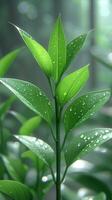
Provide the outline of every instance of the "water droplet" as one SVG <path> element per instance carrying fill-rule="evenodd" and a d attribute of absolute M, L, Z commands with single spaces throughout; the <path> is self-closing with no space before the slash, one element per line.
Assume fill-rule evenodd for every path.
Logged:
<path fill-rule="evenodd" d="M 84 138 L 84 134 L 81 134 L 80 138 Z"/>
<path fill-rule="evenodd" d="M 70 108 L 70 113 L 72 110 L 72 108 Z"/>
<path fill-rule="evenodd" d="M 68 93 L 64 92 L 64 96 L 68 95 L 66 94 Z"/>
<path fill-rule="evenodd" d="M 40 97 L 42 94 L 41 90 L 39 93 Z"/>

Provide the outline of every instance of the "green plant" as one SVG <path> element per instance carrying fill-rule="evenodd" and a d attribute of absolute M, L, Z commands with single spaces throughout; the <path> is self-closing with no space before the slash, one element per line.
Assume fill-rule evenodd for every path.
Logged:
<path fill-rule="evenodd" d="M 27 33 L 16 26 L 16 27 L 25 43 L 38 63 L 44 73 L 45 73 L 49 83 L 52 95 L 52 100 L 49 99 L 42 89 L 26 81 L 8 78 L 1 78 L 0 82 L 4 85 L 24 103 L 28 107 L 46 121 L 51 131 L 52 140 L 53 145 L 51 146 L 42 140 L 32 136 L 16 135 L 14 136 L 30 150 L 23 155 L 32 159 L 35 163 L 38 169 L 39 174 L 38 193 L 33 195 L 36 199 L 36 195 L 39 200 L 44 198 L 45 193 L 41 193 L 43 188 L 46 190 L 54 184 L 56 187 L 56 199 L 61 200 L 61 186 L 65 180 L 67 171 L 71 164 L 91 151 L 103 143 L 112 138 L 112 129 L 104 128 L 98 128 L 93 130 L 89 130 L 80 134 L 76 133 L 74 137 L 69 142 L 68 136 L 73 128 L 78 126 L 89 118 L 107 102 L 111 95 L 110 90 L 106 90 L 91 92 L 88 93 L 76 98 L 76 96 L 80 90 L 85 84 L 89 76 L 88 64 L 87 65 L 72 73 L 63 77 L 64 73 L 70 65 L 72 60 L 82 47 L 87 35 L 85 34 L 79 36 L 66 45 L 66 42 L 60 16 L 56 23 L 52 34 L 51 35 L 49 43 L 48 52 Z M 32 199 L 30 191 L 30 186 L 29 188 L 23 184 L 14 181 L 2 180 L 0 183 L 0 191 L 12 198 L 16 200 Z M 42 177 L 47 168 L 51 176 Z M 45 182 L 49 181 L 46 189 L 42 181 L 43 177 Z M 24 193 L 20 193 L 23 189 Z M 8 189 L 9 185 L 11 189 Z M 64 132 L 63 129 L 63 124 L 64 126 Z"/>

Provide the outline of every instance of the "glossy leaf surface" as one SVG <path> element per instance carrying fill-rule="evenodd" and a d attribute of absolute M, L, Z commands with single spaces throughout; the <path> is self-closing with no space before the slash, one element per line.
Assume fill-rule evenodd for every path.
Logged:
<path fill-rule="evenodd" d="M 16 181 L 6 180 L 0 180 L 0 192 L 8 196 L 12 199 L 17 200 L 27 200 L 25 199 L 29 200 L 32 200 L 32 196 L 28 187 L 21 183 Z"/>
<path fill-rule="evenodd" d="M 69 166 L 75 161 L 81 158 L 88 153 L 105 142 L 112 138 L 112 129 L 102 128 L 96 128 L 98 129 L 91 130 L 81 134 L 73 138 L 71 142 L 65 147 L 65 158 L 67 166 Z"/>
<path fill-rule="evenodd" d="M 60 104 L 64 104 L 70 100 L 71 100 L 71 98 L 75 96 L 80 90 L 84 85 L 87 80 L 89 76 L 88 66 L 86 66 L 72 73 L 67 76 L 62 80 L 60 82 L 58 85 L 56 92 L 57 98 Z"/>
<path fill-rule="evenodd" d="M 62 23 L 60 17 L 59 17 L 56 22 L 55 26 L 50 38 L 48 51 L 50 56 L 51 56 L 52 61 L 53 65 L 53 76 L 56 81 L 58 80 L 63 72 L 66 62 L 66 45 L 64 33 Z"/>
<path fill-rule="evenodd" d="M 41 45 L 32 38 L 28 33 L 16 26 L 15 26 L 19 32 L 22 38 L 30 51 L 36 60 L 40 67 L 45 73 L 46 75 L 50 76 L 52 72 L 52 62 L 50 57 L 48 53 L 42 45 Z"/>
<path fill-rule="evenodd" d="M 27 147 L 34 153 L 49 166 L 51 166 L 54 159 L 55 158 L 53 149 L 46 143 L 40 139 L 34 138 L 36 137 L 26 136 L 15 136 L 17 139 Z"/>
<path fill-rule="evenodd" d="M 68 132 L 74 127 L 75 127 L 80 124 L 86 120 L 97 111 L 107 102 L 110 97 L 110 91 L 108 90 L 103 90 L 101 91 L 91 92 L 84 95 L 75 100 L 66 110 L 64 116 L 64 123 L 66 132 Z"/>
<path fill-rule="evenodd" d="M 16 79 L 4 78 L 2 79 L 0 79 L 0 82 L 13 92 L 23 103 L 36 113 L 40 115 L 43 118 L 50 123 L 51 123 L 52 116 L 53 114 L 51 102 L 49 100 L 42 90 L 37 87 L 31 83 L 24 81 Z"/>
<path fill-rule="evenodd" d="M 71 62 L 74 57 L 75 59 L 75 57 L 77 54 L 81 49 L 82 48 L 87 36 L 87 34 L 83 34 L 74 39 L 69 43 L 68 42 L 67 49 L 67 59 L 65 69 L 67 69 Z"/>

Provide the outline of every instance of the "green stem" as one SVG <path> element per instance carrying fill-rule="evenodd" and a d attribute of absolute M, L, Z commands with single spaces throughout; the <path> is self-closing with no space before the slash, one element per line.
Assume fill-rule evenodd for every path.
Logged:
<path fill-rule="evenodd" d="M 60 143 L 60 113 L 59 108 L 56 97 L 55 98 L 55 105 L 56 121 L 56 176 L 57 174 L 56 181 L 56 200 L 61 200 L 61 178 L 60 174 L 61 168 L 61 158 Z"/>
<path fill-rule="evenodd" d="M 68 166 L 66 166 L 64 173 L 62 178 L 61 183 L 64 181 L 68 168 Z"/>

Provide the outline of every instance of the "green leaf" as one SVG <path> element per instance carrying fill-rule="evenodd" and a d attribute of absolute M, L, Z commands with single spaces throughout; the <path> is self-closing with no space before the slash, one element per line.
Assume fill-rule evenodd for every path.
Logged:
<path fill-rule="evenodd" d="M 64 68 L 66 64 L 66 45 L 64 33 L 62 24 L 61 19 L 59 16 L 56 22 L 55 26 L 50 38 L 48 50 L 49 54 L 51 57 L 53 65 L 53 76 L 56 81 L 58 81 L 58 80 L 61 76 L 63 72 Z"/>
<path fill-rule="evenodd" d="M 12 63 L 13 63 L 17 56 L 20 52 L 21 48 L 20 48 L 18 49 L 17 49 L 13 51 L 12 51 L 6 55 L 2 58 L 0 60 L 0 77 L 3 77 L 8 70 L 10 66 L 11 68 Z"/>
<path fill-rule="evenodd" d="M 8 110 L 9 110 L 15 99 L 15 97 L 10 97 L 10 98 L 0 105 L 0 118 L 4 118 Z"/>
<path fill-rule="evenodd" d="M 64 152 L 65 154 L 65 158 L 67 166 L 69 166 L 75 161 L 81 158 L 91 151 L 105 142 L 112 138 L 112 129 L 102 128 L 96 128 L 98 129 L 91 130 L 74 137 L 70 143 L 66 145 Z"/>
<path fill-rule="evenodd" d="M 52 62 L 50 57 L 48 53 L 42 45 L 41 45 L 32 38 L 28 33 L 16 26 L 15 26 L 16 28 L 19 32 L 22 38 L 30 51 L 39 65 L 42 70 L 44 71 L 47 76 L 50 76 L 52 73 Z"/>
<path fill-rule="evenodd" d="M 101 193 L 99 194 L 92 199 L 94 200 L 106 200 L 106 197 L 104 193 Z"/>
<path fill-rule="evenodd" d="M 5 156 L 1 155 L 1 157 L 7 170 L 9 174 L 12 178 L 13 179 L 17 181 L 22 181 L 23 183 L 25 175 L 25 170 L 24 166 L 21 162 L 20 160 L 16 159 L 10 159 Z"/>
<path fill-rule="evenodd" d="M 6 180 L 0 180 L 0 192 L 8 196 L 12 199 L 17 200 L 27 200 L 25 199 L 29 200 L 32 200 L 32 196 L 28 187 L 21 183 L 16 181 Z"/>
<path fill-rule="evenodd" d="M 56 93 L 58 101 L 60 104 L 64 104 L 68 102 L 73 97 L 77 94 L 84 85 L 87 80 L 89 76 L 88 66 L 89 65 L 85 66 L 78 70 L 72 73 L 67 76 L 62 80 L 59 83 L 56 90 Z"/>
<path fill-rule="evenodd" d="M 43 141 L 34 137 L 28 136 L 15 136 L 17 139 L 27 147 L 34 153 L 49 166 L 51 166 L 55 156 L 54 153 L 53 149 L 46 143 Z"/>
<path fill-rule="evenodd" d="M 30 151 L 27 151 L 22 154 L 22 158 L 28 158 L 32 160 L 35 166 L 38 170 L 39 172 L 42 171 L 42 172 L 45 171 L 47 165 L 46 164 L 43 160 L 36 156 L 36 154 L 29 150 Z"/>
<path fill-rule="evenodd" d="M 34 129 L 37 129 L 41 122 L 41 120 L 42 120 L 40 116 L 37 116 L 33 117 L 28 120 L 24 123 L 23 124 L 20 129 L 19 132 L 21 135 L 29 135 L 34 134 L 32 133 L 36 130 Z"/>
<path fill-rule="evenodd" d="M 73 40 L 69 43 L 68 42 L 67 49 L 67 56 L 65 70 L 67 69 L 71 62 L 73 58 L 75 58 L 77 54 L 81 49 L 82 48 L 87 36 L 87 34 L 83 34 L 79 36 Z"/>
<path fill-rule="evenodd" d="M 1 80 L 0 78 L 0 82 L 13 92 L 23 103 L 36 113 L 38 114 L 44 119 L 48 122 L 51 123 L 52 116 L 53 114 L 52 107 L 51 103 L 44 93 L 43 91 L 42 91 L 37 87 L 31 83 L 24 81 L 16 79 L 6 78 L 2 78 Z"/>
<path fill-rule="evenodd" d="M 10 114 L 15 118 L 22 124 L 26 121 L 26 118 L 21 114 L 12 110 L 8 112 L 10 113 L 8 114 Z"/>
<path fill-rule="evenodd" d="M 86 120 L 97 111 L 107 102 L 110 97 L 110 90 L 103 90 L 101 91 L 91 92 L 84 95 L 75 100 L 66 110 L 64 116 L 64 122 L 66 133 L 70 131 L 72 128 L 77 126 Z"/>

